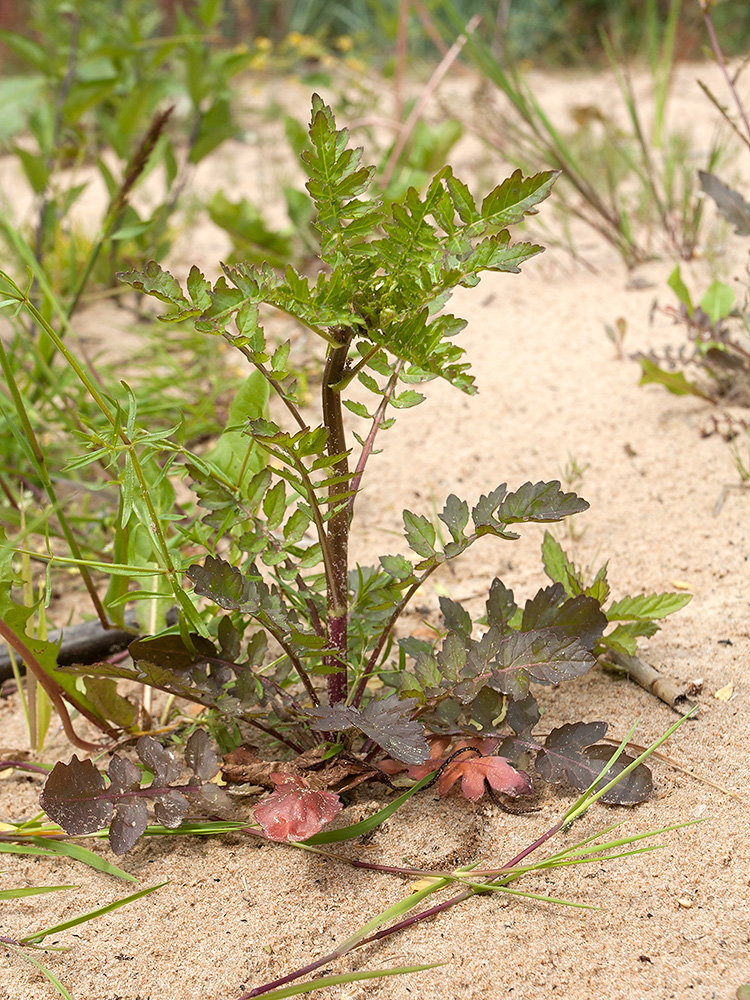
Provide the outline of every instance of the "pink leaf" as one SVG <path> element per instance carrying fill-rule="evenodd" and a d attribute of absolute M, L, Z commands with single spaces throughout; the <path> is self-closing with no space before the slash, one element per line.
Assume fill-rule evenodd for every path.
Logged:
<path fill-rule="evenodd" d="M 401 762 L 390 758 L 386 758 L 376 765 L 384 773 L 391 775 L 399 773 L 406 770 L 409 776 L 418 780 L 435 771 L 443 763 L 445 752 L 451 742 L 451 737 L 427 736 L 430 747 L 430 757 L 425 764 L 407 766 Z"/>
<path fill-rule="evenodd" d="M 253 808 L 253 814 L 268 838 L 277 841 L 302 841 L 317 833 L 336 816 L 343 806 L 337 794 L 311 789 L 304 778 L 295 775 L 273 772 L 271 776 L 277 790 Z"/>
<path fill-rule="evenodd" d="M 456 760 L 450 763 L 439 779 L 438 786 L 441 794 L 446 794 L 460 777 L 463 796 L 473 801 L 479 800 L 484 794 L 486 781 L 497 791 L 514 796 L 529 794 L 531 790 L 531 784 L 527 775 L 516 770 L 505 758 L 496 756 L 483 756 Z"/>

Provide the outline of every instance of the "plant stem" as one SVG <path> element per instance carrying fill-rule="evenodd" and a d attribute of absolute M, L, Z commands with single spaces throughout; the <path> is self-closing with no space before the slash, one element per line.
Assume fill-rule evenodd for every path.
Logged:
<path fill-rule="evenodd" d="M 70 742 L 81 750 L 88 751 L 97 751 L 102 748 L 98 745 L 84 740 L 76 734 L 58 686 L 50 677 L 26 645 L 4 621 L 0 618 L 0 634 L 25 663 L 27 670 L 33 674 L 57 710 L 64 730 Z M 98 720 L 91 718 L 90 714 L 86 713 L 87 717 L 105 732 L 108 730 Z"/>
<path fill-rule="evenodd" d="M 348 503 L 342 505 L 340 501 L 330 500 L 327 527 L 327 539 L 331 562 L 326 567 L 327 589 L 327 627 L 329 647 L 337 650 L 337 654 L 325 658 L 326 664 L 339 668 L 328 676 L 328 695 L 330 705 L 345 701 L 347 696 L 348 560 L 348 540 L 350 525 L 350 509 Z M 329 456 L 340 456 L 333 468 L 336 476 L 349 476 L 349 470 L 340 392 L 334 388 L 344 374 L 349 348 L 353 334 L 351 330 L 340 328 L 334 332 L 340 346 L 329 348 L 322 385 L 322 402 L 323 420 L 327 433 L 327 451 Z M 341 491 L 341 483 L 331 485 L 328 490 L 329 498 L 335 498 Z"/>
<path fill-rule="evenodd" d="M 700 0 L 704 20 L 711 44 L 718 63 L 731 93 L 748 136 L 748 145 L 750 145 L 750 124 L 743 105 L 728 71 L 726 63 L 714 27 L 710 12 L 710 8 L 707 0 Z"/>

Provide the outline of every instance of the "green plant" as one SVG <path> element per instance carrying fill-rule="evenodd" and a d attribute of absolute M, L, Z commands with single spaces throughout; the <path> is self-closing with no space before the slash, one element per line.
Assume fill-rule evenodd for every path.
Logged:
<path fill-rule="evenodd" d="M 493 581 L 480 623 L 455 601 L 440 599 L 445 626 L 434 645 L 408 637 L 394 644 L 394 627 L 423 582 L 485 535 L 512 541 L 514 523 L 558 521 L 588 506 L 556 481 L 493 489 L 473 506 L 451 494 L 439 515 L 444 532 L 420 513 L 403 512 L 405 540 L 414 555 L 382 555 L 378 566 L 350 568 L 348 550 L 357 501 L 379 432 L 393 425 L 392 412 L 418 405 L 425 397 L 415 388 L 439 376 L 469 395 L 477 390 L 462 351 L 452 340 L 465 323 L 442 310 L 455 286 L 474 287 L 485 270 L 514 272 L 542 247 L 511 243 L 508 230 L 548 196 L 556 176 L 551 171 L 525 179 L 517 172 L 478 203 L 447 166 L 435 175 L 422 199 L 412 188 L 388 209 L 365 197 L 375 168 L 365 168 L 320 98 L 314 95 L 309 148 L 303 155 L 324 267 L 313 284 L 289 266 L 283 274 L 243 264 L 228 268 L 213 286 L 193 266 L 185 289 L 156 263 L 121 277 L 169 305 L 165 323 L 192 320 L 198 331 L 233 345 L 253 367 L 216 449 L 200 457 L 183 446 L 174 430 L 150 433 L 141 423 L 133 394 L 126 409 L 102 394 L 80 362 L 16 284 L 3 275 L 5 301 L 25 308 L 48 335 L 100 409 L 109 431 L 88 434 L 89 452 L 75 464 L 103 463 L 121 492 L 114 565 L 78 557 L 80 566 L 109 572 L 108 610 L 139 598 L 155 609 L 156 634 L 129 645 L 133 664 L 87 666 L 72 672 L 98 681 L 128 678 L 205 705 L 232 724 L 250 727 L 272 752 L 294 751 L 291 764 L 244 761 L 273 792 L 255 811 L 266 832 L 276 839 L 301 839 L 321 828 L 342 807 L 336 793 L 350 787 L 354 776 L 383 780 L 384 769 L 439 768 L 443 793 L 460 778 L 467 797 L 478 799 L 487 786 L 512 796 L 529 792 L 528 755 L 548 780 L 588 787 L 601 769 L 605 723 L 574 723 L 552 732 L 543 745 L 530 736 L 539 718 L 531 683 L 558 683 L 589 671 L 599 644 L 653 633 L 661 595 L 602 612 L 608 593 L 604 567 L 589 586 L 549 537 L 544 562 L 553 582 L 521 606 L 499 579 Z M 113 760 L 106 780 L 76 759 L 56 766 L 45 793 L 45 809 L 65 826 L 71 790 L 77 832 L 104 824 L 115 802 L 126 812 L 137 803 L 136 834 L 146 827 L 146 798 L 174 805 L 173 821 L 184 816 L 186 788 L 169 788 L 179 772 L 168 761 L 156 768 L 154 788 L 142 789 L 139 769 Z M 290 370 L 290 343 L 271 348 L 259 320 L 262 306 L 284 310 L 326 345 L 318 422 L 303 411 Z M 17 633 L 29 612 L 14 603 L 6 584 L 0 629 L 36 674 L 50 680 L 55 648 Z M 634 769 L 617 787 L 617 801 L 638 802 L 651 791 L 648 771 Z M 174 476 L 185 474 L 205 514 L 200 518 L 174 509 Z M 91 712 L 91 698 L 68 673 L 66 695 Z M 159 631 L 170 599 L 180 608 L 179 625 Z M 360 420 L 355 461 L 344 412 Z M 263 415 L 270 393 L 289 430 Z M 634 619 L 609 637 L 603 638 L 609 620 Z M 185 759 L 198 777 L 204 770 L 187 744 Z M 372 697 L 374 679 L 386 687 L 385 697 Z M 116 850 L 132 846 L 115 835 Z M 504 722 L 513 732 L 500 744 Z"/>
<path fill-rule="evenodd" d="M 485 42 L 473 37 L 467 46 L 486 81 L 477 97 L 480 110 L 478 132 L 483 139 L 526 170 L 552 165 L 563 173 L 557 203 L 562 212 L 577 217 L 593 228 L 617 249 L 629 267 L 636 265 L 656 253 L 651 233 L 659 228 L 669 250 L 689 260 L 698 241 L 702 220 L 702 201 L 697 195 L 694 159 L 689 137 L 668 130 L 666 118 L 681 0 L 670 0 L 668 20 L 662 25 L 656 0 L 648 0 L 643 17 L 643 42 L 652 82 L 651 130 L 646 127 L 643 108 L 638 105 L 623 47 L 602 30 L 601 41 L 615 79 L 627 125 L 620 124 L 610 110 L 591 105 L 574 110 L 577 128 L 567 133 L 550 118 L 517 67 L 502 65 Z M 510 112 L 499 112 L 491 100 L 491 84 L 509 100 Z M 722 151 L 715 141 L 706 158 L 706 170 L 713 170 Z"/>
<path fill-rule="evenodd" d="M 205 0 L 176 12 L 176 35 L 166 38 L 159 33 L 163 14 L 146 0 L 128 0 L 114 9 L 106 0 L 76 0 L 72 2 L 36 0 L 30 6 L 32 35 L 0 31 L 0 39 L 25 66 L 36 83 L 33 102 L 24 101 L 16 118 L 16 129 L 28 131 L 28 137 L 3 136 L 7 151 L 16 158 L 35 200 L 29 235 L 22 235 L 7 206 L 0 217 L 0 229 L 17 268 L 39 269 L 37 294 L 47 317 L 53 314 L 45 286 L 49 283 L 62 301 L 67 318 L 73 314 L 92 280 L 108 287 L 116 267 L 133 265 L 152 257 L 162 258 L 171 243 L 171 220 L 192 168 L 238 130 L 230 104 L 230 82 L 253 58 L 249 49 L 229 49 L 217 34 L 225 11 L 221 0 Z M 92 165 L 109 198 L 93 235 L 85 236 L 75 217 L 75 207 L 91 183 Z M 143 208 L 135 209 L 132 196 L 137 183 L 155 171 L 163 173 L 163 185 L 155 185 Z M 175 112 L 175 101 L 185 102 L 185 111 Z"/>

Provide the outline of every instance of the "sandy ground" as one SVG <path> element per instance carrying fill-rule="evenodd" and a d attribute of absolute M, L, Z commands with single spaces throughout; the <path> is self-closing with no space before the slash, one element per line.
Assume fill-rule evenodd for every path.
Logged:
<path fill-rule="evenodd" d="M 383 440 L 384 454 L 373 460 L 358 514 L 368 527 L 355 544 L 354 556 L 364 562 L 396 547 L 402 507 L 427 513 L 451 491 L 471 499 L 501 483 L 558 478 L 572 459 L 585 470 L 580 490 L 592 509 L 556 531 L 580 564 L 597 566 L 607 558 L 614 597 L 688 586 L 694 598 L 648 645 L 644 657 L 682 684 L 703 678 L 700 720 L 686 724 L 665 748 L 683 767 L 745 797 L 748 771 L 750 617 L 750 492 L 729 492 L 718 517 L 711 514 L 724 483 L 738 482 L 729 451 L 719 437 L 700 437 L 710 407 L 696 399 L 672 397 L 656 387 L 638 388 L 638 365 L 618 358 L 603 329 L 618 317 L 627 319 L 626 353 L 675 342 L 676 332 L 662 315 L 649 325 L 651 302 L 671 300 L 664 282 L 674 262 L 663 260 L 638 269 L 638 286 L 607 246 L 585 232 L 578 247 L 596 273 L 554 248 L 526 265 L 522 276 L 487 276 L 478 288 L 454 296 L 454 311 L 470 320 L 462 339 L 479 380 L 480 395 L 471 400 L 446 385 L 430 383 L 427 404 L 405 414 Z M 414 976 L 330 988 L 315 995 L 325 999 L 431 1000 L 564 997 L 568 1000 L 704 1000 L 734 997 L 737 986 L 750 980 L 750 837 L 746 804 L 664 764 L 656 763 L 654 797 L 634 810 L 597 808 L 558 842 L 566 844 L 617 820 L 629 835 L 700 817 L 706 822 L 658 838 L 664 849 L 620 862 L 529 879 L 528 889 L 599 907 L 591 912 L 502 897 L 476 899 L 385 942 L 354 953 L 330 969 L 336 972 L 440 961 L 445 966 Z M 144 887 L 171 880 L 154 895 L 55 939 L 71 949 L 42 956 L 78 1000 L 230 1000 L 325 953 L 377 912 L 409 892 L 402 878 L 360 871 L 286 847 L 233 838 L 142 841 L 121 863 Z M 476 806 L 429 792 L 411 802 L 353 854 L 375 862 L 444 868 L 473 860 L 501 864 L 554 823 L 570 797 L 549 793 L 536 813 L 514 818 L 484 800 Z M 3 885 L 80 883 L 78 892 L 2 902 L 2 934 L 19 936 L 126 895 L 132 889 L 70 861 L 5 857 Z M 637 718 L 642 743 L 658 736 L 676 716 L 637 686 L 597 670 L 576 682 L 539 693 L 546 727 L 576 720 L 608 719 L 613 735 L 621 736 Z M 543 530 L 532 524 L 517 543 L 487 541 L 435 581 L 454 598 L 479 600 L 496 574 L 525 598 L 544 582 L 538 552 Z M 54 990 L 30 965 L 0 950 L 0 1000 L 48 1000 Z M 36 813 L 39 779 L 5 775 L 0 783 L 0 821 Z M 724 254 L 685 267 L 695 288 L 704 287 L 709 273 L 742 274 L 747 245 L 727 239 Z M 677 90 L 682 114 L 695 123 L 702 143 L 715 119 L 687 69 Z M 591 81 L 543 78 L 548 94 L 561 107 L 593 98 Z M 24 745 L 17 696 L 0 701 L 0 745 Z M 370 814 L 383 802 L 378 791 L 359 793 L 342 816 L 348 823 Z M 254 186 L 237 148 L 214 168 L 242 178 L 249 192 Z M 220 237 L 208 232 L 197 244 L 207 268 L 225 251 Z M 434 586 L 418 599 L 425 615 L 438 607 Z M 471 162 L 473 146 L 465 144 L 457 150 L 458 172 Z M 50 759 L 70 753 L 59 737 L 48 749 Z M 735 691 L 728 703 L 713 696 L 731 681 Z M 595 93 L 606 100 L 607 83 L 598 79 Z"/>

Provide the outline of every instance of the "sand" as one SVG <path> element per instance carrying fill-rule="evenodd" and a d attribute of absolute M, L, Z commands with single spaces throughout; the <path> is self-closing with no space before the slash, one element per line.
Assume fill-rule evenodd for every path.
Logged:
<path fill-rule="evenodd" d="M 597 567 L 607 559 L 614 597 L 687 586 L 694 597 L 642 650 L 643 657 L 682 685 L 701 678 L 700 717 L 682 727 L 664 750 L 696 777 L 656 761 L 653 798 L 634 809 L 597 807 L 557 842 L 562 846 L 617 821 L 628 835 L 700 818 L 705 822 L 655 838 L 663 849 L 630 859 L 529 878 L 526 888 L 598 908 L 587 911 L 501 896 L 476 898 L 396 937 L 356 952 L 325 970 L 332 973 L 438 961 L 443 967 L 415 975 L 324 989 L 315 996 L 356 1000 L 430 1000 L 564 997 L 568 1000 L 729 999 L 750 977 L 750 840 L 747 805 L 750 623 L 750 491 L 729 491 L 717 517 L 712 513 L 724 484 L 739 482 L 729 449 L 720 437 L 699 434 L 712 408 L 701 401 L 638 385 L 639 367 L 627 355 L 678 341 L 681 333 L 659 312 L 649 321 L 652 301 L 671 302 L 665 282 L 674 262 L 664 258 L 630 273 L 603 241 L 581 229 L 578 248 L 586 266 L 555 247 L 524 266 L 522 276 L 486 276 L 478 288 L 455 295 L 453 310 L 470 321 L 461 338 L 478 378 L 480 394 L 471 400 L 445 384 L 430 383 L 427 404 L 401 415 L 371 466 L 358 513 L 365 528 L 354 544 L 354 557 L 366 563 L 402 544 L 397 535 L 402 507 L 427 513 L 451 491 L 472 500 L 498 484 L 562 478 L 573 460 L 584 471 L 578 490 L 592 508 L 555 532 L 579 564 Z M 409 893 L 408 879 L 354 869 L 284 846 L 235 837 L 143 840 L 121 863 L 145 887 L 169 880 L 167 886 L 134 904 L 54 938 L 71 949 L 40 956 L 78 1000 L 227 1000 L 321 956 L 379 911 Z M 572 798 L 571 793 L 547 792 L 537 813 L 510 817 L 484 799 L 475 806 L 455 796 L 439 801 L 434 788 L 413 800 L 350 854 L 375 863 L 445 868 L 472 861 L 501 864 L 554 824 Z M 2 902 L 2 935 L 20 936 L 127 895 L 134 888 L 68 860 L 51 861 L 6 855 L 2 886 L 76 883 L 79 891 Z M 543 731 L 568 721 L 605 719 L 619 738 L 640 718 L 636 739 L 647 743 L 675 721 L 675 713 L 634 684 L 596 669 L 578 681 L 539 691 Z M 539 556 L 542 528 L 530 524 L 518 542 L 484 541 L 419 595 L 420 615 L 434 618 L 439 590 L 478 609 L 493 577 L 498 575 L 524 599 L 545 583 Z M 726 236 L 683 270 L 696 290 L 718 275 L 743 275 L 748 242 Z M 46 1000 L 56 994 L 35 968 L 0 949 L 0 1000 Z M 685 67 L 677 89 L 679 114 L 694 124 L 701 144 L 715 119 L 693 78 L 713 73 L 710 67 Z M 0 782 L 0 821 L 35 814 L 40 778 L 5 774 Z M 250 194 L 270 178 L 247 173 L 260 158 L 237 144 L 205 171 L 204 185 L 234 175 Z M 608 93 L 607 79 L 541 77 L 537 82 L 561 109 Z M 0 745 L 25 745 L 18 697 L 0 699 Z M 178 272 L 195 247 L 209 270 L 227 247 L 208 227 L 174 263 Z M 341 815 L 347 823 L 371 814 L 387 799 L 378 789 L 363 789 Z M 624 359 L 618 357 L 603 328 L 622 316 L 627 322 Z M 459 174 L 474 163 L 478 149 L 469 139 L 456 150 Z M 44 758 L 68 757 L 71 748 L 56 735 Z M 484 157 L 481 170 L 501 180 L 506 167 Z M 700 774 L 743 797 L 743 802 L 696 780 Z M 714 697 L 732 681 L 730 701 Z M 97 329 L 97 314 L 88 311 L 87 329 Z M 471 82 L 454 83 L 459 99 Z M 308 100 L 299 84 L 291 97 Z"/>

